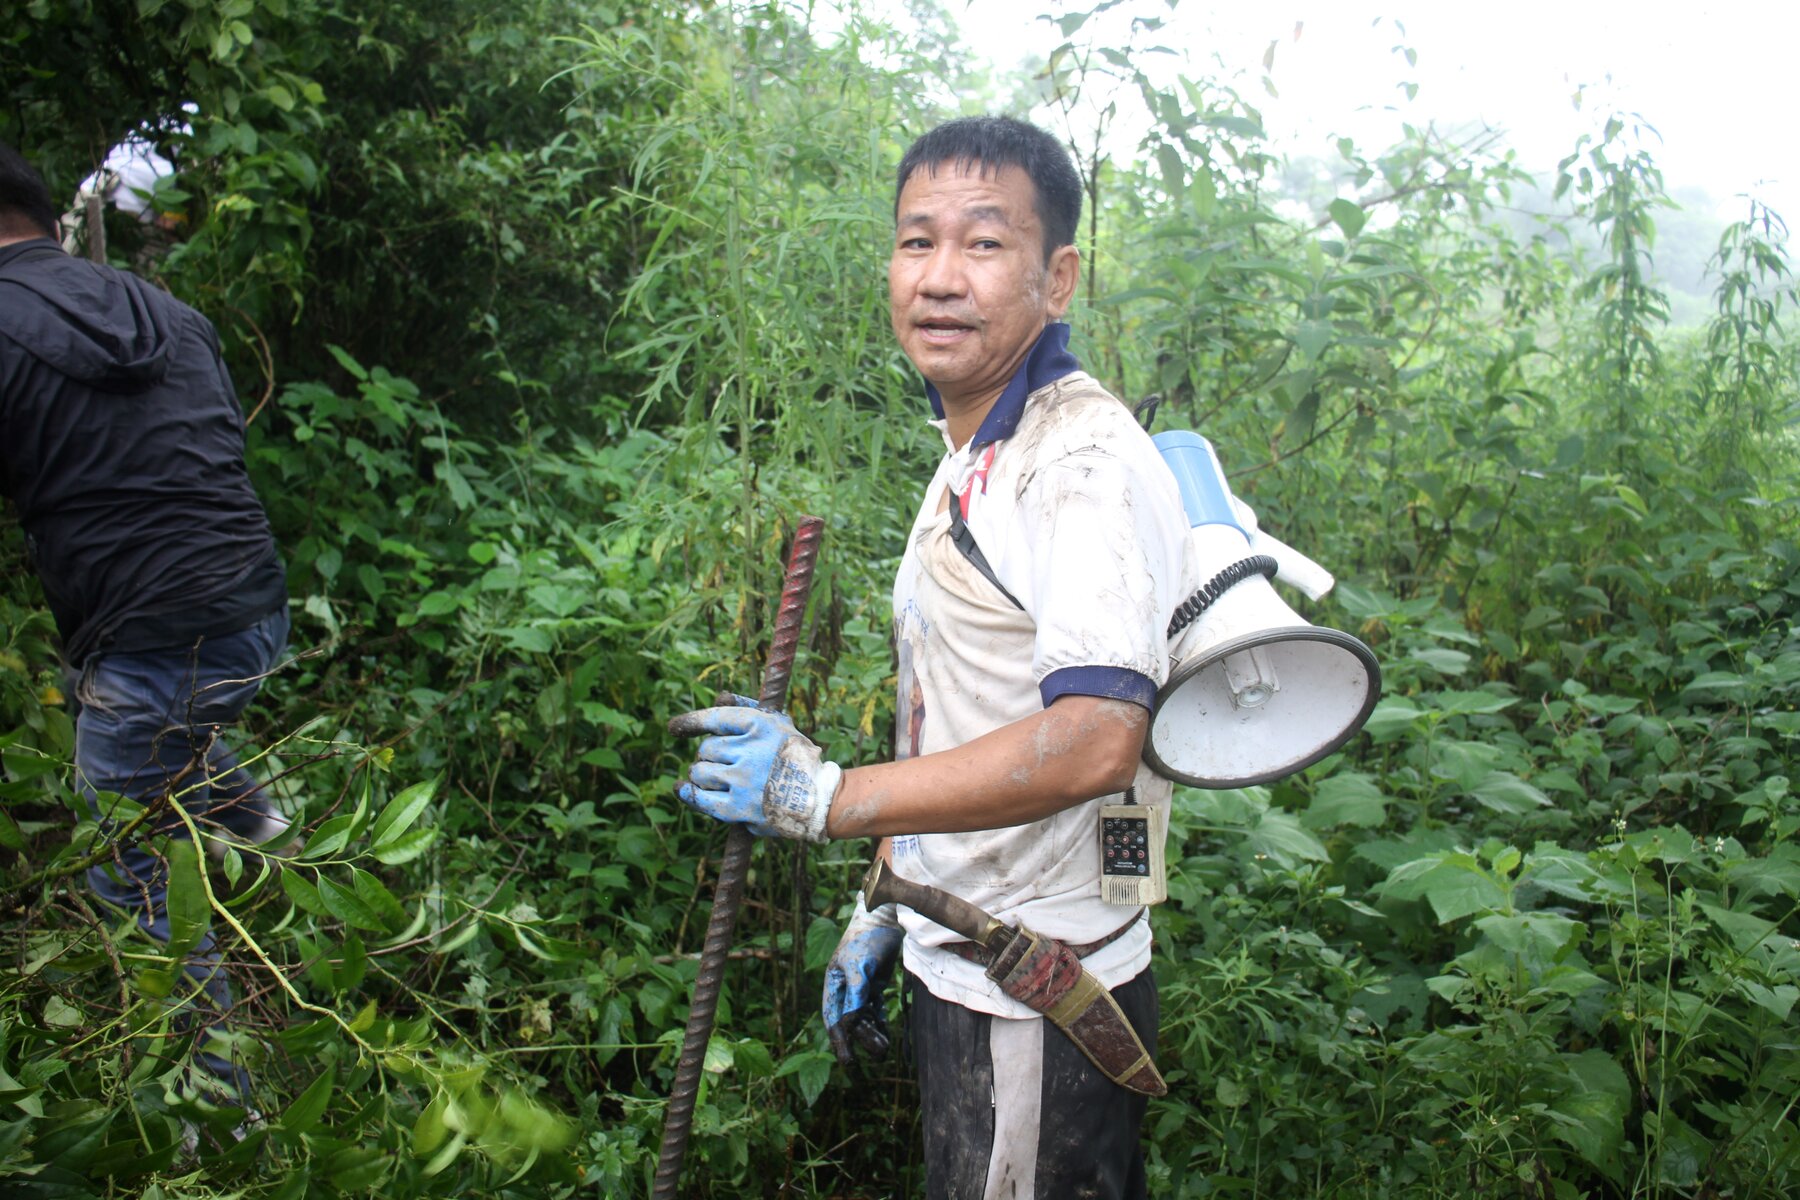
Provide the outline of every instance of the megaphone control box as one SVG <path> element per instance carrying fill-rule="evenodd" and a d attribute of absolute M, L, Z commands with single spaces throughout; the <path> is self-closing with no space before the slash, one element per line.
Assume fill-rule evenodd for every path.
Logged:
<path fill-rule="evenodd" d="M 1167 812 L 1159 806 L 1128 803 L 1102 806 L 1100 810 L 1101 892 L 1103 901 L 1110 904 L 1144 906 L 1160 903 L 1168 896 L 1164 858 L 1167 827 Z"/>

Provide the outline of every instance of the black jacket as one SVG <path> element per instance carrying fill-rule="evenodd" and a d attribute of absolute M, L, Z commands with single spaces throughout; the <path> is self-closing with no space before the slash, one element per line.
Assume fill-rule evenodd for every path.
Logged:
<path fill-rule="evenodd" d="M 199 313 L 133 275 L 66 255 L 51 238 L 0 246 L 0 491 L 16 504 L 31 556 L 73 666 L 94 652 L 165 648 L 245 628 L 286 602 L 285 581 L 265 514 L 245 471 L 243 414 L 220 355 L 216 329 Z"/>

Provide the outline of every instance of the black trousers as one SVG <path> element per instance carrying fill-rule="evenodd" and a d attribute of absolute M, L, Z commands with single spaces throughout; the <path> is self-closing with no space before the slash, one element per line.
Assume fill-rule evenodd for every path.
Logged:
<path fill-rule="evenodd" d="M 1119 1087 L 1093 1066 L 1064 1033 L 1044 1019 L 1010 1020 L 976 1012 L 934 997 L 920 979 L 908 973 L 909 1034 L 920 1087 L 928 1197 L 933 1200 L 1061 1200 L 1079 1196 L 1101 1200 L 1144 1200 L 1146 1187 L 1139 1133 L 1148 1098 Z M 1155 981 L 1149 969 L 1112 992 L 1151 1054 L 1156 1050 L 1159 1008 Z"/>

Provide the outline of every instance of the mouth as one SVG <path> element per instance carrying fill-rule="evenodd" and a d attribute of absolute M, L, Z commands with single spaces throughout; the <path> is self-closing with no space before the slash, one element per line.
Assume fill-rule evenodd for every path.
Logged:
<path fill-rule="evenodd" d="M 944 317 L 928 317 L 915 322 L 915 327 L 928 342 L 952 342 L 974 331 L 974 326 L 952 318 Z"/>

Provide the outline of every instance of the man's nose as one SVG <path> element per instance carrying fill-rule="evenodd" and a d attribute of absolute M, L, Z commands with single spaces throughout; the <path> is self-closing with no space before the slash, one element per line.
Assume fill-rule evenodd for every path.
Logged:
<path fill-rule="evenodd" d="M 935 248 L 923 266 L 920 281 L 920 289 L 923 294 L 934 297 L 959 296 L 965 291 L 967 282 L 960 251 L 954 245 L 941 245 Z"/>

